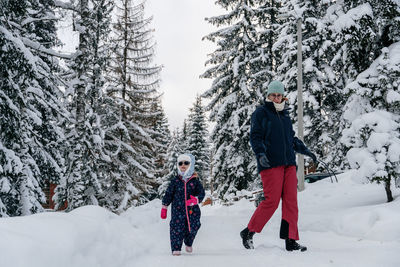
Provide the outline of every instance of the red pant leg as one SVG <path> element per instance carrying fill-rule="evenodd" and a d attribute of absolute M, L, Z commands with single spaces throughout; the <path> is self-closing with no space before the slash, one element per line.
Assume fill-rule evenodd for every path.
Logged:
<path fill-rule="evenodd" d="M 298 214 L 297 191 L 297 182 L 296 168 L 293 164 L 292 166 L 286 166 L 284 172 L 283 186 L 282 197 L 282 217 L 281 234 L 281 238 L 286 238 L 288 237 L 295 240 L 299 240 L 298 225 Z M 283 231 L 286 234 L 282 234 Z"/>
<path fill-rule="evenodd" d="M 261 177 L 262 181 L 265 200 L 261 202 L 257 208 L 252 216 L 248 225 L 248 229 L 252 232 L 260 233 L 265 225 L 273 215 L 279 204 L 282 193 L 283 179 L 285 166 L 279 166 L 274 168 L 264 170 L 260 172 Z"/>

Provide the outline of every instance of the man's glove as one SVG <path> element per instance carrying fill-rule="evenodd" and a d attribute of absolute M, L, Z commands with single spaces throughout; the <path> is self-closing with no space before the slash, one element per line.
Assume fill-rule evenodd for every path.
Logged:
<path fill-rule="evenodd" d="M 266 155 L 264 154 L 266 153 L 260 153 L 258 157 L 259 162 L 262 167 L 267 168 L 271 167 L 270 164 L 270 163 Z"/>
<path fill-rule="evenodd" d="M 305 154 L 306 155 L 310 157 L 313 161 L 315 163 L 317 163 L 317 158 L 315 154 L 308 150 Z"/>

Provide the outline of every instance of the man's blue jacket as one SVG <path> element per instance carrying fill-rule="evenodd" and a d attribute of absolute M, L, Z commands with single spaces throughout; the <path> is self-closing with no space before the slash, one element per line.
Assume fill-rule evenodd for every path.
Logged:
<path fill-rule="evenodd" d="M 305 154 L 310 152 L 301 140 L 296 137 L 293 129 L 291 120 L 287 109 L 278 112 L 275 108 L 273 102 L 265 102 L 265 104 L 256 108 L 252 115 L 251 121 L 250 140 L 251 145 L 254 152 L 256 154 L 258 171 L 260 172 L 265 169 L 269 169 L 260 165 L 259 159 L 260 155 L 264 153 L 268 158 L 271 168 L 284 165 L 296 165 L 295 152 Z"/>

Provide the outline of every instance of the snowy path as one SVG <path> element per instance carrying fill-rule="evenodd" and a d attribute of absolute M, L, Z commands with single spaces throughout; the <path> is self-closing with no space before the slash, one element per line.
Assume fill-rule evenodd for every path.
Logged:
<path fill-rule="evenodd" d="M 400 263 L 398 256 L 400 245 L 400 241 L 386 242 L 367 240 L 363 240 L 357 237 L 342 236 L 332 232 L 304 231 L 300 233 L 302 243 L 308 246 L 308 251 L 303 253 L 297 252 L 289 253 L 284 250 L 284 242 L 279 239 L 280 214 L 279 209 L 262 233 L 254 236 L 255 250 L 246 250 L 242 247 L 239 232 L 246 225 L 254 206 L 250 203 L 244 201 L 237 206 L 231 207 L 203 207 L 202 227 L 194 244 L 194 254 L 183 253 L 181 257 L 172 257 L 169 250 L 168 235 L 168 223 L 163 223 L 156 229 L 147 229 L 151 234 L 149 239 L 156 239 L 160 241 L 154 244 L 154 248 L 135 262 L 135 266 L 164 267 L 168 266 L 175 267 L 187 266 L 194 267 L 217 266 L 242 267 L 249 266 L 253 267 L 262 266 L 294 266 L 298 267 L 305 266 L 342 266 L 377 266 L 398 267 Z"/>
<path fill-rule="evenodd" d="M 230 207 L 214 205 L 202 207 L 202 226 L 195 241 L 193 254 L 184 253 L 179 257 L 170 256 L 168 222 L 160 220 L 155 229 L 150 226 L 145 232 L 151 233 L 148 238 L 159 240 L 147 254 L 137 260 L 137 266 L 170 267 L 188 266 L 192 267 L 219 266 L 239 267 L 249 266 L 254 267 L 261 266 L 320 267 L 325 266 L 334 267 L 353 266 L 400 267 L 400 197 L 391 203 L 385 203 L 385 196 L 383 186 L 374 184 L 361 184 L 351 179 L 351 171 L 340 177 L 340 183 L 330 183 L 328 179 L 312 184 L 307 184 L 307 189 L 299 195 L 300 218 L 299 227 L 301 243 L 309 247 L 307 252 L 295 252 L 289 253 L 284 250 L 284 243 L 279 237 L 279 231 L 281 215 L 280 206 L 261 234 L 254 235 L 255 250 L 247 250 L 242 247 L 239 233 L 247 224 L 255 208 L 253 203 L 243 200 Z M 397 188 L 395 193 L 398 197 L 400 193 Z M 155 211 L 158 215 L 158 204 Z"/>
<path fill-rule="evenodd" d="M 298 194 L 300 211 L 299 226 L 301 243 L 308 247 L 308 252 L 285 252 L 283 241 L 279 239 L 280 207 L 261 233 L 254 236 L 255 250 L 247 250 L 242 247 L 239 233 L 246 225 L 255 208 L 253 203 L 246 200 L 240 201 L 230 207 L 218 205 L 202 207 L 202 225 L 194 244 L 194 253 L 175 257 L 171 256 L 169 244 L 169 212 L 167 220 L 160 220 L 161 200 L 155 200 L 145 205 L 131 209 L 119 216 L 99 207 L 91 206 L 83 207 L 68 213 L 52 212 L 16 218 L 0 218 L 0 267 L 190 267 L 312 267 L 400 267 L 400 189 L 393 189 L 395 201 L 386 204 L 383 186 L 374 184 L 363 184 L 352 179 L 351 171 L 338 177 L 339 183 L 331 184 L 327 179 L 307 186 L 306 190 Z"/>

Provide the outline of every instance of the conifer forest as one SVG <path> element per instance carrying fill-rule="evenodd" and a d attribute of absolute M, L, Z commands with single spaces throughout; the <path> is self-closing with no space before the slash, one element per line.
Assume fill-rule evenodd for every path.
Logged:
<path fill-rule="evenodd" d="M 98 205 L 119 214 L 133 206 L 139 206 L 163 195 L 170 179 L 176 174 L 176 157 L 182 153 L 192 153 L 196 159 L 196 171 L 208 193 L 223 201 L 228 201 L 241 190 L 253 190 L 259 187 L 256 160 L 249 141 L 252 112 L 264 101 L 266 88 L 273 79 L 284 83 L 294 127 L 297 128 L 298 35 L 297 24 L 301 23 L 302 66 L 304 121 L 304 143 L 334 171 L 353 169 L 368 181 L 382 184 L 388 201 L 394 200 L 390 193 L 394 184 L 400 185 L 400 0 L 214 0 L 223 13 L 204 19 L 217 29 L 202 39 L 214 43 L 216 48 L 207 58 L 204 72 L 196 74 L 211 81 L 211 88 L 201 88 L 192 103 L 188 116 L 181 127 L 171 130 L 163 104 L 162 66 L 154 62 L 157 49 L 151 15 L 146 12 L 146 0 L 0 0 L 0 217 L 22 216 L 42 212 L 49 208 L 69 211 L 87 205 Z M 71 53 L 57 52 L 62 45 L 58 35 L 59 21 L 66 16 L 72 20 L 71 30 L 79 35 L 76 50 Z M 306 158 L 306 167 L 313 163 Z"/>

